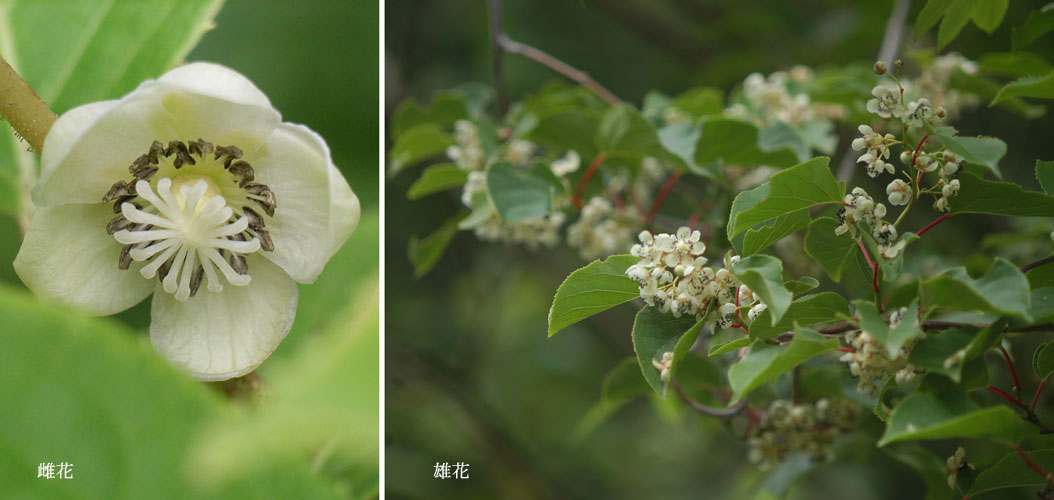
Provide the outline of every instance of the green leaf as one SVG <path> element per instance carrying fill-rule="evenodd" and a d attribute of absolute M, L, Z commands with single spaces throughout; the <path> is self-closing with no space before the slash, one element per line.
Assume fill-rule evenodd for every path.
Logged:
<path fill-rule="evenodd" d="M 762 339 L 769 338 L 794 329 L 796 324 L 804 327 L 826 322 L 834 321 L 843 316 L 849 316 L 848 303 L 841 295 L 831 292 L 822 292 L 822 293 L 805 296 L 794 300 L 780 321 L 774 325 L 770 324 L 768 308 L 762 312 L 750 325 L 749 334 L 752 339 Z"/>
<path fill-rule="evenodd" d="M 586 266 L 571 273 L 560 286 L 557 291 L 548 316 L 548 333 L 550 337 L 564 328 L 581 320 L 615 306 L 639 297 L 639 286 L 624 274 L 628 268 L 640 260 L 630 255 L 614 255 L 603 261 L 595 261 Z"/>
<path fill-rule="evenodd" d="M 901 349 L 904 345 L 921 334 L 920 324 L 918 318 L 918 300 L 914 299 L 908 308 L 906 313 L 899 324 L 892 328 L 881 317 L 874 302 L 863 300 L 856 300 L 852 301 L 855 316 L 859 318 L 859 325 L 883 345 L 891 358 L 898 356 Z"/>
<path fill-rule="evenodd" d="M 441 227 L 431 234 L 423 239 L 419 239 L 416 235 L 411 235 L 408 247 L 408 256 L 414 268 L 414 277 L 419 278 L 431 271 L 443 255 L 458 230 L 458 221 L 464 217 L 463 212 L 446 220 Z"/>
<path fill-rule="evenodd" d="M 672 100 L 669 105 L 685 111 L 695 119 L 705 116 L 723 113 L 724 107 L 724 93 L 721 89 L 710 87 L 694 87 L 683 92 Z"/>
<path fill-rule="evenodd" d="M 745 347 L 749 347 L 753 341 L 747 337 L 743 337 L 723 343 L 711 345 L 708 355 L 710 357 L 716 356 L 724 353 L 734 351 Z"/>
<path fill-rule="evenodd" d="M 1009 0 L 987 0 L 976 2 L 972 15 L 973 23 L 990 35 L 997 29 L 1002 22 L 1009 4 Z"/>
<path fill-rule="evenodd" d="M 598 151 L 611 156 L 624 156 L 637 157 L 654 156 L 663 149 L 654 126 L 635 110 L 625 105 L 612 106 L 605 114 L 597 127 L 595 140 Z"/>
<path fill-rule="evenodd" d="M 695 163 L 695 153 L 698 141 L 701 134 L 701 125 L 697 123 L 676 123 L 678 124 L 667 125 L 658 131 L 658 136 L 663 147 L 690 172 L 712 180 L 720 180 L 720 173 L 713 171 L 709 168 L 702 167 Z"/>
<path fill-rule="evenodd" d="M 921 286 L 921 294 L 928 310 L 939 308 L 948 308 L 954 310 L 991 313 L 1002 316 L 1009 316 L 1031 321 L 1029 313 L 1030 295 L 1028 281 L 1018 268 L 1004 259 L 998 257 L 989 272 L 979 279 L 975 280 L 968 275 L 964 267 L 957 267 L 923 282 Z"/>
<path fill-rule="evenodd" d="M 973 497 L 987 491 L 1008 488 L 1028 487 L 1042 486 L 1046 484 L 1046 480 L 1025 464 L 1018 452 L 1013 451 L 1004 456 L 992 467 L 980 472 L 969 491 L 968 496 Z M 1054 469 L 1054 450 L 1046 449 L 1025 452 L 1031 461 L 1042 469 L 1048 471 Z"/>
<path fill-rule="evenodd" d="M 1002 140 L 991 137 L 960 137 L 955 135 L 955 129 L 950 127 L 942 127 L 934 134 L 948 150 L 962 157 L 968 162 L 983 165 L 1000 177 L 1001 173 L 998 166 L 998 162 L 1006 154 L 1006 144 Z"/>
<path fill-rule="evenodd" d="M 1022 420 L 1010 408 L 1003 406 L 980 408 L 964 392 L 950 391 L 916 392 L 906 397 L 891 413 L 885 432 L 877 444 L 881 447 L 893 442 L 926 439 L 971 438 L 986 438 L 1013 444 L 1019 442 L 1023 434 Z"/>
<path fill-rule="evenodd" d="M 445 152 L 446 148 L 455 143 L 438 125 L 431 123 L 425 123 L 414 127 L 397 137 L 389 155 L 389 174 L 394 176 L 406 168 L 412 165 Z"/>
<path fill-rule="evenodd" d="M 992 101 L 1004 84 L 977 74 L 968 74 L 960 70 L 954 70 L 950 76 L 948 83 L 950 88 L 977 95 L 980 99 Z M 1028 103 L 1019 98 L 1012 98 L 993 105 L 1029 119 L 1034 119 L 1044 115 L 1046 111 L 1045 106 Z"/>
<path fill-rule="evenodd" d="M 414 127 L 426 123 L 432 123 L 443 129 L 452 129 L 457 120 L 467 118 L 468 112 L 464 95 L 458 91 L 448 90 L 439 90 L 432 93 L 430 105 L 426 106 L 422 105 L 413 97 L 401 101 L 394 110 L 390 120 L 390 132 L 392 137 L 397 137 Z"/>
<path fill-rule="evenodd" d="M 822 217 L 814 220 L 810 225 L 804 241 L 804 250 L 807 255 L 822 266 L 826 274 L 835 282 L 839 282 L 843 271 L 856 254 L 857 244 L 848 232 L 838 236 L 834 232 L 838 225 L 838 220 L 828 217 Z"/>
<path fill-rule="evenodd" d="M 1021 51 L 1017 52 L 995 53 L 984 54 L 979 58 L 978 63 L 979 68 L 982 73 L 1011 77 L 1018 77 L 1040 75 L 1050 72 L 1054 68 L 1042 56 L 1029 52 Z"/>
<path fill-rule="evenodd" d="M 486 171 L 486 183 L 488 193 L 499 216 L 503 221 L 512 222 L 538 217 L 548 214 L 551 208 L 551 202 L 553 186 L 549 179 L 537 174 L 533 171 L 527 172 L 522 172 L 510 163 L 502 161 L 491 164 Z"/>
<path fill-rule="evenodd" d="M 1054 70 L 1044 76 L 1032 76 L 1022 77 L 1015 81 L 1007 84 L 1001 89 L 992 101 L 991 105 L 997 104 L 1005 100 L 1013 98 L 1025 98 L 1054 99 Z"/>
<path fill-rule="evenodd" d="M 789 212 L 827 203 L 842 203 L 844 195 L 844 183 L 837 182 L 828 166 L 829 158 L 819 157 L 775 174 L 764 185 L 768 186 L 766 197 L 734 216 L 734 228 L 730 234 L 735 235 L 754 225 L 774 219 Z M 765 191 L 759 190 L 753 196 Z"/>
<path fill-rule="evenodd" d="M 798 280 L 791 280 L 784 283 L 784 287 L 794 295 L 801 295 L 819 286 L 819 282 L 817 279 L 806 276 Z"/>
<path fill-rule="evenodd" d="M 758 146 L 764 150 L 773 150 L 783 148 L 790 148 L 795 153 L 798 162 L 803 162 L 808 160 L 810 156 L 810 149 L 801 134 L 794 128 L 782 121 L 777 121 L 771 125 L 759 131 Z"/>
<path fill-rule="evenodd" d="M 734 274 L 765 302 L 770 315 L 771 324 L 776 325 L 789 307 L 793 297 L 790 291 L 783 287 L 783 276 L 782 263 L 779 259 L 766 255 L 754 255 L 741 259 L 734 267 Z"/>
<path fill-rule="evenodd" d="M 978 331 L 976 328 L 963 328 L 961 329 L 951 329 L 940 332 L 932 332 L 924 339 L 919 342 L 912 350 L 908 358 L 908 362 L 917 366 L 924 368 L 927 372 L 936 373 L 946 376 L 958 384 L 962 379 L 962 369 L 965 362 L 960 362 L 945 364 L 945 362 L 959 351 L 966 348 Z"/>
<path fill-rule="evenodd" d="M 612 403 L 628 400 L 638 395 L 646 393 L 650 388 L 641 373 L 636 358 L 628 357 L 619 362 L 605 377 L 601 385 L 602 400 Z"/>
<path fill-rule="evenodd" d="M 1031 302 L 1030 313 L 1034 323 L 1045 323 L 1054 320 L 1054 287 L 1045 287 L 1034 289 L 1031 294 Z"/>
<path fill-rule="evenodd" d="M 702 122 L 701 132 L 695 152 L 695 160 L 698 165 L 708 166 L 713 165 L 768 165 L 778 167 L 794 165 L 797 161 L 797 155 L 791 150 L 787 148 L 767 150 L 760 146 L 758 129 L 751 124 L 732 119 L 716 118 L 708 118 Z"/>
<path fill-rule="evenodd" d="M 969 360 L 981 357 L 988 350 L 998 345 L 1009 323 L 1009 319 L 1001 317 L 994 321 L 989 325 L 974 335 L 966 350 L 964 356 L 964 360 Z"/>
<path fill-rule="evenodd" d="M 694 329 L 697 335 L 702 323 L 696 321 L 694 317 L 686 317 L 676 318 L 671 314 L 663 312 L 653 306 L 648 306 L 638 312 L 635 319 L 631 335 L 638 362 L 640 369 L 648 383 L 659 395 L 665 398 L 668 383 L 661 380 L 660 373 L 653 364 L 653 360 L 661 360 L 665 352 L 674 352 L 677 345 L 682 336 Z M 675 376 L 671 370 L 671 379 Z"/>
<path fill-rule="evenodd" d="M 457 227 L 461 230 L 471 230 L 476 228 L 487 222 L 496 213 L 488 195 L 485 190 L 474 192 L 470 200 L 471 212 L 459 221 Z"/>
<path fill-rule="evenodd" d="M 916 39 L 924 33 L 931 29 L 945 14 L 952 5 L 953 0 L 928 0 L 916 19 L 914 37 Z"/>
<path fill-rule="evenodd" d="M 526 138 L 557 151 L 572 150 L 577 151 L 581 158 L 587 161 L 597 155 L 597 149 L 595 140 L 596 132 L 600 119 L 597 113 L 590 110 L 571 109 L 550 112 L 538 117 L 538 121 L 530 131 L 526 134 Z"/>
<path fill-rule="evenodd" d="M 1054 197 L 1040 192 L 1023 190 L 1020 185 L 1010 182 L 988 181 L 966 171 L 960 173 L 960 193 L 951 200 L 951 213 L 982 213 L 1007 216 L 1048 217 L 1054 213 Z"/>
<path fill-rule="evenodd" d="M 917 443 L 899 443 L 882 448 L 888 455 L 912 469 L 916 473 L 921 475 L 926 487 L 926 495 L 923 500 L 951 500 L 951 493 L 948 489 L 947 482 L 948 473 L 945 459 L 938 456 L 933 452 L 924 448 Z"/>
<path fill-rule="evenodd" d="M 809 225 L 812 220 L 808 208 L 787 213 L 772 220 L 771 224 L 767 223 L 756 228 L 748 229 L 744 235 L 741 255 L 746 256 L 752 255 L 765 249 L 785 237 Z"/>
<path fill-rule="evenodd" d="M 728 223 L 726 225 L 726 237 L 735 246 L 737 245 L 735 235 L 733 231 L 738 214 L 749 209 L 766 198 L 769 193 L 769 184 L 766 182 L 754 188 L 741 192 L 735 197 L 731 206 Z M 742 242 L 743 241 L 739 241 L 737 249 L 741 251 Z"/>
<path fill-rule="evenodd" d="M 1047 161 L 1037 160 L 1035 170 L 1035 175 L 1040 184 L 1043 191 L 1049 195 L 1054 193 L 1054 161 Z"/>
<path fill-rule="evenodd" d="M 421 197 L 462 185 L 466 182 L 468 176 L 468 172 L 454 164 L 450 163 L 444 163 L 431 166 L 425 169 L 420 176 L 409 188 L 407 194 L 408 199 L 415 200 Z"/>
<path fill-rule="evenodd" d="M 876 262 L 880 270 L 881 279 L 885 282 L 895 282 L 901 275 L 906 246 L 919 239 L 916 234 L 909 232 L 901 233 L 894 244 L 904 243 L 905 247 L 900 250 L 893 258 L 887 258 L 882 253 L 882 249 L 872 234 L 870 227 L 863 221 L 858 221 L 857 224 L 858 231 L 867 249 L 872 261 Z"/>
<path fill-rule="evenodd" d="M 1028 46 L 1050 31 L 1054 30 L 1054 9 L 1049 3 L 1040 9 L 1031 12 L 1024 25 L 1020 27 L 1015 27 L 1012 31 L 1012 49 L 1016 51 Z"/>
<path fill-rule="evenodd" d="M 1040 345 L 1036 350 L 1033 357 L 1032 365 L 1035 372 L 1042 381 L 1049 376 L 1054 370 L 1054 345 L 1054 341 L 1049 341 Z"/>
<path fill-rule="evenodd" d="M 815 331 L 803 328 L 795 330 L 795 335 L 788 346 L 770 346 L 757 341 L 744 358 L 729 368 L 728 377 L 733 393 L 730 404 L 737 402 L 754 389 L 788 371 L 809 359 L 823 353 L 837 349 L 838 339 L 828 339 Z"/>
<path fill-rule="evenodd" d="M 956 38 L 969 21 L 972 16 L 975 5 L 982 0 L 953 0 L 952 5 L 948 8 L 938 29 L 938 49 L 942 49 L 949 43 Z"/>

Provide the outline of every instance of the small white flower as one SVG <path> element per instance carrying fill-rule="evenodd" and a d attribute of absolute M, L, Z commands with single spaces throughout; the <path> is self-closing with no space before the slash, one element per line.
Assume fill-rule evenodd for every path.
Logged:
<path fill-rule="evenodd" d="M 905 110 L 905 117 L 908 124 L 913 126 L 922 127 L 928 121 L 932 121 L 935 117 L 934 110 L 929 100 L 925 98 L 921 98 L 908 104 Z"/>
<path fill-rule="evenodd" d="M 569 150 L 564 157 L 554 160 L 551 165 L 552 172 L 559 177 L 562 177 L 577 170 L 580 165 L 580 158 L 578 153 L 574 150 Z"/>
<path fill-rule="evenodd" d="M 949 198 L 954 197 L 959 193 L 960 183 L 958 179 L 953 179 L 944 185 L 942 189 L 942 193 L 944 197 Z"/>
<path fill-rule="evenodd" d="M 325 140 L 304 126 L 284 123 L 265 95 L 241 74 L 217 64 L 195 63 L 176 68 L 118 100 L 86 104 L 66 112 L 53 125 L 43 146 L 40 177 L 31 195 L 37 208 L 13 267 L 32 291 L 100 316 L 126 310 L 153 293 L 150 332 L 151 342 L 159 353 L 201 380 L 221 380 L 246 374 L 265 361 L 289 331 L 297 307 L 297 282 L 313 283 L 327 261 L 352 233 L 359 219 L 359 202 L 331 159 Z"/>
<path fill-rule="evenodd" d="M 886 190 L 888 197 L 890 203 L 895 206 L 908 204 L 912 197 L 912 189 L 910 185 L 901 179 L 896 179 L 888 184 Z"/>
<path fill-rule="evenodd" d="M 876 98 L 869 100 L 866 104 L 866 108 L 868 112 L 875 114 L 885 119 L 888 119 L 894 116 L 899 116 L 903 109 L 899 102 L 899 96 L 898 91 L 884 86 L 878 85 L 872 91 L 872 95 Z"/>

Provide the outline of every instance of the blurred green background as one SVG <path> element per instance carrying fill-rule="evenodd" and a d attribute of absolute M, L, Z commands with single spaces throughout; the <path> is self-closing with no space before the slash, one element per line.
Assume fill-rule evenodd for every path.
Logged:
<path fill-rule="evenodd" d="M 434 271 L 416 280 L 405 250 L 411 235 L 426 236 L 461 208 L 455 192 L 408 202 L 405 193 L 419 169 L 394 176 L 386 185 L 386 485 L 388 498 L 742 498 L 763 476 L 745 461 L 746 445 L 731 438 L 716 421 L 699 418 L 676 403 L 638 398 L 579 442 L 574 430 L 599 397 L 602 378 L 618 361 L 633 354 L 629 335 L 635 308 L 625 304 L 546 339 L 546 317 L 553 294 L 567 273 L 585 264 L 567 247 L 531 252 L 518 247 L 481 243 L 471 233 L 459 233 Z M 636 103 L 652 88 L 673 95 L 696 85 L 717 86 L 729 92 L 751 72 L 769 73 L 803 63 L 818 69 L 858 63 L 870 66 L 877 55 L 892 2 L 801 1 L 585 0 L 504 1 L 504 27 L 510 38 L 532 45 L 585 71 L 625 101 Z M 427 104 L 431 92 L 471 82 L 491 82 L 485 1 L 473 0 L 389 0 L 386 4 L 386 108 L 389 113 L 398 102 L 411 96 Z M 791 490 L 791 498 L 922 498 L 924 486 L 920 477 L 876 450 L 869 440 L 851 437 L 839 443 L 839 460 L 811 472 Z M 1024 263 L 1046 251 L 1019 245 L 1020 240 L 1049 234 L 1049 219 L 1024 228 L 997 217 L 970 216 L 945 222 L 939 237 L 920 244 L 919 270 L 954 265 L 938 256 L 986 265 L 992 255 L 1013 252 Z M 997 135 L 1010 145 L 1002 165 L 1005 177 L 1033 190 L 1039 187 L 1032 175 L 1035 158 L 1054 159 L 1049 141 L 1054 125 L 1049 117 L 1032 121 L 981 105 L 954 124 L 965 135 Z M 1003 25 L 990 37 L 970 24 L 946 51 L 958 51 L 975 61 L 982 53 L 1010 51 L 1010 27 L 1020 25 L 1036 3 L 1012 2 Z M 506 55 L 506 78 L 513 102 L 559 77 L 548 69 L 516 55 Z M 470 480 L 433 479 L 434 463 L 469 462 Z M 933 218 L 928 211 L 915 211 L 906 227 L 920 227 Z M 852 182 L 874 192 L 885 187 L 858 174 Z M 905 32 L 909 38 L 914 20 L 925 1 L 913 1 Z M 915 47 L 935 46 L 935 29 L 914 43 Z M 1030 49 L 1050 58 L 1053 47 L 1042 41 Z M 844 140 L 831 164 L 837 165 L 847 146 Z"/>
<path fill-rule="evenodd" d="M 184 59 L 221 63 L 245 75 L 267 95 L 285 121 L 305 124 L 327 140 L 333 159 L 361 201 L 362 215 L 357 231 L 330 261 L 315 284 L 300 286 L 300 300 L 293 330 L 258 372 L 262 391 L 247 400 L 225 397 L 222 386 L 199 383 L 169 367 L 149 347 L 150 299 L 112 318 L 92 319 L 30 296 L 11 267 L 22 238 L 15 215 L 0 212 L 0 354 L 0 423 L 0 498 L 376 498 L 379 491 L 379 196 L 377 107 L 380 89 L 378 50 L 380 3 L 376 0 L 289 2 L 277 0 L 233 0 L 218 3 L 214 25 Z M 174 23 L 193 23 L 214 6 L 202 0 L 156 1 L 118 0 L 104 5 L 93 0 L 41 0 L 33 2 L 0 2 L 6 44 L 16 46 L 29 75 L 51 78 L 67 51 L 48 48 L 87 32 L 78 44 L 96 43 L 73 58 L 92 67 L 92 57 L 143 57 L 162 33 L 175 40 Z M 74 481 L 35 479 L 32 469 L 37 461 L 72 461 Z M 147 70 L 132 64 L 110 90 L 91 99 L 116 99 L 139 83 L 128 76 Z M 114 43 L 122 37 L 141 37 L 133 43 Z M 80 101 L 56 105 L 60 113 Z M 69 76 L 71 82 L 80 77 L 79 66 Z M 158 77 L 165 69 L 149 71 L 148 77 Z M 84 19 L 97 19 L 95 29 Z"/>

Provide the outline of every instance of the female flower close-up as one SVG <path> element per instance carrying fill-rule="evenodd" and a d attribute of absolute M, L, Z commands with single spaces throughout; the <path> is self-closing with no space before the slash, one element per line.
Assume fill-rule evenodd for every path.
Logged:
<path fill-rule="evenodd" d="M 293 324 L 298 302 L 297 283 L 313 283 L 326 263 L 348 238 L 359 220 L 359 201 L 333 163 L 326 142 L 309 128 L 283 121 L 266 96 L 243 75 L 214 63 L 192 63 L 169 71 L 156 80 L 147 81 L 119 100 L 90 103 L 65 112 L 50 128 L 41 153 L 41 175 L 31 194 L 36 210 L 13 266 L 22 280 L 33 292 L 97 315 L 113 314 L 128 309 L 152 294 L 150 337 L 156 351 L 200 380 L 222 380 L 250 373 L 273 352 Z"/>

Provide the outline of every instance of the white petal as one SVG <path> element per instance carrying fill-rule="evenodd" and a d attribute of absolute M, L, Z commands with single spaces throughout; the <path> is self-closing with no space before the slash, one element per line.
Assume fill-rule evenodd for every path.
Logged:
<path fill-rule="evenodd" d="M 356 227 L 360 214 L 359 202 L 345 179 L 332 162 L 328 148 L 322 138 L 305 126 L 285 123 L 279 125 L 270 139 L 250 161 L 255 166 L 257 182 L 268 185 L 274 192 L 277 206 L 274 218 L 267 224 L 276 250 L 262 254 L 284 269 L 297 281 L 309 284 L 315 280 L 330 257 L 340 248 Z"/>
<path fill-rule="evenodd" d="M 134 159 L 146 152 L 153 140 L 169 140 L 178 137 L 169 116 L 155 96 L 140 94 L 117 101 L 105 101 L 77 107 L 63 114 L 54 124 L 45 140 L 41 157 L 41 175 L 32 193 L 34 203 L 40 206 L 53 206 L 65 203 L 98 203 L 115 182 L 129 177 L 128 168 Z"/>
<path fill-rule="evenodd" d="M 160 354 L 201 380 L 216 381 L 246 375 L 268 358 L 289 331 L 295 315 L 298 297 L 296 284 L 282 269 L 267 260 L 254 256 L 248 256 L 249 271 L 252 279 L 247 286 L 225 286 L 221 292 L 212 292 L 203 287 L 185 302 L 180 302 L 171 294 L 162 291 L 159 285 L 152 302 L 150 334 L 153 346 Z"/>
<path fill-rule="evenodd" d="M 14 263 L 14 268 L 26 286 L 38 294 L 98 315 L 107 315 L 122 311 L 138 303 L 153 291 L 154 281 L 143 278 L 137 269 L 142 265 L 134 262 L 129 270 L 119 270 L 118 263 L 121 246 L 114 238 L 106 233 L 105 225 L 114 216 L 110 206 L 103 204 L 69 204 L 56 207 L 40 207 L 35 213 Z"/>
<path fill-rule="evenodd" d="M 189 92 L 214 97 L 232 102 L 266 108 L 272 108 L 270 101 L 250 80 L 238 72 L 219 64 L 203 62 L 194 62 L 172 69 L 159 78 L 157 82 Z"/>

